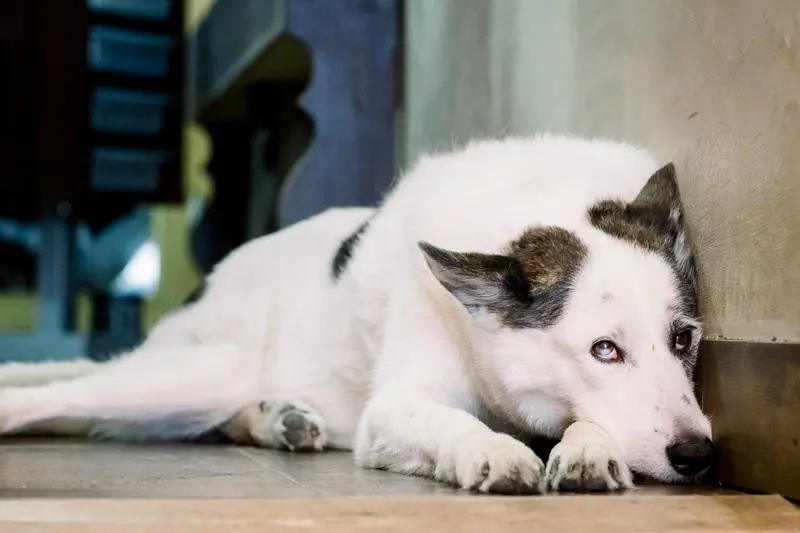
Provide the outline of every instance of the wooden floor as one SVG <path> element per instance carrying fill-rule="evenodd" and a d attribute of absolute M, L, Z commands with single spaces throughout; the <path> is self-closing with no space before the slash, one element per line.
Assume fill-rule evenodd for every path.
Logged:
<path fill-rule="evenodd" d="M 800 531 L 800 511 L 778 496 L 753 496 L 708 486 L 647 486 L 617 495 L 556 495 L 512 498 L 476 496 L 421 479 L 355 468 L 347 454 L 292 455 L 252 449 L 223 446 L 127 446 L 39 441 L 0 444 L 0 533 L 113 533 L 166 532 L 185 533 L 279 533 L 294 531 L 346 532 L 512 532 L 619 533 L 627 531 L 699 533 Z"/>

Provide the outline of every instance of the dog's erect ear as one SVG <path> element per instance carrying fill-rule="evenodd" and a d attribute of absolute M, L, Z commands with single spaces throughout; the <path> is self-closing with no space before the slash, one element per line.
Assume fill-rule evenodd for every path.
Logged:
<path fill-rule="evenodd" d="M 683 207 L 674 165 L 670 162 L 654 173 L 650 178 L 631 205 L 634 209 L 638 207 L 649 207 L 654 208 L 664 214 L 667 218 L 667 224 L 670 233 L 673 237 L 672 252 L 679 266 L 688 268 L 688 262 L 693 261 L 692 254 L 686 242 L 684 223 Z"/>
<path fill-rule="evenodd" d="M 673 242 L 683 231 L 683 208 L 673 163 L 668 163 L 653 174 L 648 180 L 634 200 L 629 203 L 614 201 L 601 201 L 589 210 L 590 220 L 596 227 L 610 234 L 637 242 L 648 248 L 664 250 L 672 247 Z"/>
<path fill-rule="evenodd" d="M 633 212 L 645 213 L 649 210 L 661 213 L 661 217 L 666 219 L 666 225 L 667 231 L 671 237 L 669 243 L 671 253 L 675 260 L 677 269 L 691 288 L 691 292 L 695 295 L 695 308 L 698 280 L 693 252 L 687 241 L 684 219 L 683 206 L 674 165 L 670 162 L 661 168 L 653 174 L 635 199 L 630 205 Z"/>
<path fill-rule="evenodd" d="M 659 169 L 650 177 L 631 205 L 636 206 L 645 206 L 663 208 L 669 210 L 681 208 L 681 199 L 674 164 L 670 162 Z"/>
<path fill-rule="evenodd" d="M 679 272 L 696 300 L 697 288 L 697 275 L 693 253 L 688 243 L 684 226 L 684 218 L 683 207 L 674 165 L 668 163 L 655 172 L 648 180 L 635 199 L 629 203 L 614 201 L 602 201 L 590 208 L 589 217 L 592 224 L 599 229 L 614 236 L 628 240 L 649 249 L 671 256 Z"/>
<path fill-rule="evenodd" d="M 526 280 L 521 263 L 515 258 L 502 255 L 454 252 L 442 249 L 421 241 L 419 245 L 431 271 L 438 281 L 466 307 L 471 311 L 483 307 L 492 308 L 505 307 L 517 298 L 530 298 L 530 289 Z"/>

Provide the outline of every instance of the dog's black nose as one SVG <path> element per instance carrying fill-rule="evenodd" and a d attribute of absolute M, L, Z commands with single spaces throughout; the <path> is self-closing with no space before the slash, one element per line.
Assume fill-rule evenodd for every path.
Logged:
<path fill-rule="evenodd" d="M 673 468 L 680 474 L 686 476 L 695 476 L 702 473 L 711 466 L 715 451 L 715 447 L 712 441 L 707 437 L 696 435 L 685 436 L 680 437 L 673 443 L 666 448 L 666 454 Z"/>

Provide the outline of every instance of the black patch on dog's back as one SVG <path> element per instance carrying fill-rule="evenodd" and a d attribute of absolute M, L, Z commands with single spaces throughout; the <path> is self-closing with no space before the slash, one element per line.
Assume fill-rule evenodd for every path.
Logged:
<path fill-rule="evenodd" d="M 352 257 L 355 248 L 358 244 L 361 238 L 370 225 L 371 219 L 366 219 L 355 231 L 342 241 L 333 258 L 331 269 L 331 276 L 334 281 L 338 281 Z"/>

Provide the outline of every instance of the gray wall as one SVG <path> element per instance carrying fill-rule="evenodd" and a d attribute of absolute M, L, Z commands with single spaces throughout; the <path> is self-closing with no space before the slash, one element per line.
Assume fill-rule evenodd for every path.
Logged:
<path fill-rule="evenodd" d="M 546 130 L 610 136 L 642 143 L 677 164 L 703 280 L 703 309 L 710 337 L 772 341 L 800 341 L 800 1 L 789 0 L 406 0 L 406 63 L 404 131 L 403 145 L 407 162 L 429 147 L 443 146 L 478 134 L 531 133 Z"/>

